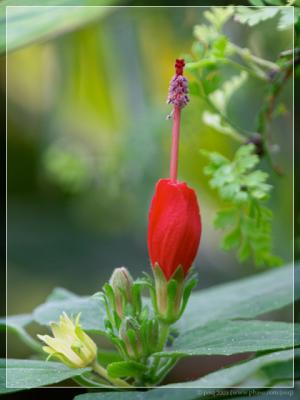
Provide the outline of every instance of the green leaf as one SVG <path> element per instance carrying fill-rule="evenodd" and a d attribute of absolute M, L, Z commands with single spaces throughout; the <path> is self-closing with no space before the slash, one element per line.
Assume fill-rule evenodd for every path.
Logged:
<path fill-rule="evenodd" d="M 255 6 L 264 6 L 264 2 L 261 0 L 249 0 L 250 3 Z"/>
<path fill-rule="evenodd" d="M 235 19 L 239 22 L 243 24 L 246 24 L 252 27 L 253 26 L 268 19 L 270 19 L 274 17 L 280 10 L 280 8 L 274 7 L 251 8 L 245 7 L 237 7 L 235 15 Z"/>
<path fill-rule="evenodd" d="M 255 153 L 255 148 L 253 144 L 247 144 L 239 147 L 231 161 L 214 152 L 202 152 L 211 162 L 205 167 L 204 172 L 211 177 L 209 184 L 213 189 L 217 189 L 220 197 L 225 203 L 228 208 L 236 210 L 236 216 L 234 216 L 234 211 L 230 211 L 227 218 L 227 209 L 218 212 L 215 223 L 216 227 L 225 227 L 227 231 L 221 243 L 221 248 L 226 251 L 238 247 L 237 256 L 241 263 L 251 256 L 257 266 L 265 265 L 273 267 L 282 264 L 282 260 L 278 257 L 272 254 L 272 212 L 262 204 L 268 199 L 272 186 L 266 183 L 268 176 L 267 172 L 252 169 L 259 163 L 259 158 Z M 216 163 L 216 159 L 223 161 Z"/>
<path fill-rule="evenodd" d="M 236 75 L 227 80 L 220 88 L 210 94 L 209 97 L 212 102 L 217 109 L 222 113 L 226 114 L 228 104 L 230 100 L 234 94 L 244 83 L 247 79 L 248 75 L 247 72 L 243 71 L 238 75 Z M 222 42 L 218 44 L 220 48 Z"/>
<path fill-rule="evenodd" d="M 147 367 L 143 364 L 133 361 L 123 361 L 119 362 L 115 362 L 108 365 L 107 369 L 109 376 L 113 378 L 138 377 L 142 376 L 146 371 Z"/>
<path fill-rule="evenodd" d="M 76 294 L 64 288 L 58 287 L 56 288 L 53 289 L 53 290 L 47 298 L 46 301 L 47 302 L 63 301 L 66 300 L 79 298 L 80 297 Z"/>
<path fill-rule="evenodd" d="M 60 363 L 48 361 L 27 360 L 7 359 L 7 368 L 6 372 L 7 378 L 7 388 L 30 388 L 39 387 L 47 385 L 55 384 L 70 378 L 82 375 L 84 373 L 90 371 L 90 368 L 72 369 Z M 0 368 L 5 370 L 5 360 L 1 360 Z"/>
<path fill-rule="evenodd" d="M 223 229 L 227 227 L 229 225 L 233 225 L 237 222 L 238 214 L 239 216 L 239 211 L 234 207 L 230 208 L 228 208 L 218 211 L 215 218 L 214 223 L 215 228 Z"/>
<path fill-rule="evenodd" d="M 279 309 L 293 302 L 293 295 L 292 291 L 293 283 L 293 268 L 288 266 L 282 268 L 258 274 L 251 277 L 239 280 L 196 292 L 192 294 L 182 318 L 176 324 L 177 328 L 183 332 L 187 329 L 192 329 L 196 327 L 202 326 L 209 322 L 221 319 L 244 318 L 252 318 L 270 311 Z M 89 331 L 100 332 L 104 331 L 103 319 L 104 319 L 104 309 L 102 304 L 98 297 L 78 297 L 79 298 L 56 302 L 44 303 L 34 311 L 34 317 L 36 321 L 43 325 L 47 325 L 51 321 L 55 321 L 63 311 L 75 315 L 79 312 L 82 312 L 81 321 L 83 328 Z M 295 299 L 300 298 L 300 268 L 295 267 Z"/>
<path fill-rule="evenodd" d="M 164 387 L 160 389 L 156 389 L 145 391 L 124 391 L 101 393 L 87 393 L 76 396 L 74 400 L 138 400 L 198 400 L 202 395 L 203 391 L 200 389 L 189 389 L 185 390 L 171 389 L 166 390 Z M 206 394 L 209 392 L 206 390 Z"/>
<path fill-rule="evenodd" d="M 0 359 L 0 395 L 19 391 L 23 389 L 11 388 L 6 388 L 6 360 Z"/>
<path fill-rule="evenodd" d="M 189 83 L 189 93 L 192 95 L 196 96 L 200 96 L 200 88 L 198 83 L 194 81 Z"/>
<path fill-rule="evenodd" d="M 251 359 L 219 370 L 193 381 L 179 383 L 166 385 L 165 387 L 172 388 L 170 387 L 179 388 L 183 386 L 186 388 L 190 387 L 195 388 L 208 388 L 219 387 L 226 388 L 233 387 L 243 382 L 247 378 L 252 375 L 260 369 L 271 376 L 273 371 L 268 368 L 274 368 L 274 363 L 281 366 L 286 363 L 289 367 L 292 366 L 293 354 L 293 350 L 286 350 L 284 351 L 276 352 Z M 276 370 L 276 374 L 283 377 L 286 373 L 286 369 L 282 375 L 279 370 Z"/>
<path fill-rule="evenodd" d="M 211 355 L 229 355 L 249 352 L 253 352 L 280 349 L 286 349 L 293 346 L 293 324 L 291 323 L 252 320 L 254 321 L 219 321 L 211 323 L 202 327 L 191 330 L 184 333 L 175 339 L 172 347 L 169 352 L 163 352 L 157 353 L 154 355 L 176 355 L 180 356 Z M 295 324 L 295 346 L 300 345 L 300 324 Z"/>
<path fill-rule="evenodd" d="M 278 24 L 278 28 L 279 30 L 283 30 L 291 28 L 297 21 L 297 16 L 294 17 L 293 8 L 291 7 L 285 7 L 287 8 L 282 8 L 280 11 L 280 16 Z"/>
<path fill-rule="evenodd" d="M 36 1 L 28 1 L 24 0 L 18 2 L 18 7 L 11 7 L 7 8 L 7 23 L 6 27 L 7 37 L 7 51 L 13 51 L 33 43 L 51 39 L 57 36 L 79 28 L 89 23 L 95 22 L 100 18 L 105 16 L 112 10 L 108 7 L 64 7 L 62 6 L 79 5 L 85 6 L 89 4 L 94 4 L 93 0 L 87 1 L 64 0 L 56 1 L 55 3 L 60 5 L 60 7 L 45 7 L 45 5 L 55 6 L 53 1 L 47 0 L 43 2 L 43 6 L 38 6 Z M 0 23 L 2 30 L 5 31 L 5 10 L 4 6 L 16 5 L 15 1 L 10 0 L 0 2 L 2 6 Z M 5 35 L 1 35 L 0 48 L 1 53 L 5 53 Z M 102 3 L 106 5 L 113 4 L 113 0 L 107 1 L 98 1 L 98 6 Z M 37 7 L 22 7 L 22 4 L 27 6 L 31 2 Z"/>
<path fill-rule="evenodd" d="M 16 334 L 24 344 L 35 351 L 40 352 L 42 347 L 38 341 L 34 339 L 29 335 L 25 329 L 26 326 L 30 324 L 33 320 L 33 316 L 30 314 L 19 314 L 21 315 L 8 316 L 5 318 L 0 318 L 0 330 L 5 330 L 7 325 L 7 331 Z"/>
<path fill-rule="evenodd" d="M 239 245 L 241 241 L 241 232 L 239 226 L 237 226 L 231 231 L 225 235 L 222 241 L 221 248 L 224 250 L 230 250 L 238 246 L 240 246 Z"/>
<path fill-rule="evenodd" d="M 8 328 L 8 329 L 15 330 L 19 330 L 23 328 L 29 324 L 32 320 L 32 315 L 30 314 L 19 314 L 21 315 L 7 316 L 7 318 L 0 318 L 0 330 L 5 330 L 6 324 Z"/>
<path fill-rule="evenodd" d="M 66 312 L 69 316 L 74 316 L 81 312 L 80 321 L 82 328 L 88 331 L 96 333 L 104 333 L 104 322 L 105 312 L 103 303 L 98 296 L 86 297 L 78 297 L 60 301 L 54 301 L 46 302 L 35 309 L 33 313 L 34 320 L 42 325 L 48 325 L 50 322 L 57 321 L 62 312 Z"/>
<path fill-rule="evenodd" d="M 200 327 L 212 321 L 237 318 L 253 318 L 271 311 L 279 309 L 293 303 L 293 274 L 295 278 L 295 301 L 300 298 L 300 267 L 295 267 L 295 274 L 292 266 L 288 266 L 266 272 L 253 275 L 254 276 L 202 290 L 192 294 L 182 318 L 175 325 L 182 333 L 189 329 Z"/>
<path fill-rule="evenodd" d="M 217 58 L 224 58 L 228 42 L 228 40 L 226 36 L 220 35 L 214 42 L 212 48 L 212 55 Z"/>

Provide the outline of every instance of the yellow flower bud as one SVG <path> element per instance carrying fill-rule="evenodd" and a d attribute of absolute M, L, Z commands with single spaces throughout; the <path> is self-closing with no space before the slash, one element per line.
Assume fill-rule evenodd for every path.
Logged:
<path fill-rule="evenodd" d="M 54 337 L 47 335 L 36 335 L 47 345 L 43 347 L 44 351 L 49 354 L 49 357 L 54 356 L 68 366 L 72 368 L 83 368 L 91 364 L 95 360 L 97 353 L 97 347 L 93 340 L 83 331 L 79 323 L 80 315 L 79 313 L 74 322 L 68 317 L 66 313 L 63 313 L 60 317 L 59 323 L 51 323 L 50 326 Z"/>

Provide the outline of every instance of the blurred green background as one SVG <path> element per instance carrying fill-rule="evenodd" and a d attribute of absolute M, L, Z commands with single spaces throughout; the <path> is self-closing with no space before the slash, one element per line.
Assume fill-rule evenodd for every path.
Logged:
<path fill-rule="evenodd" d="M 204 8 L 107 8 L 90 23 L 73 31 L 66 31 L 54 38 L 27 46 L 10 53 L 7 58 L 8 176 L 8 314 L 29 312 L 42 301 L 55 286 L 62 286 L 79 294 L 90 294 L 99 290 L 115 267 L 125 265 L 135 278 L 150 269 L 146 243 L 148 209 L 156 179 L 168 176 L 171 122 L 165 118 L 171 110 L 166 103 L 168 84 L 173 74 L 174 59 L 189 52 L 194 41 L 193 26 L 203 21 Z M 203 170 L 206 160 L 200 153 L 201 148 L 220 151 L 231 157 L 237 145 L 223 135 L 204 125 L 201 118 L 204 105 L 199 99 L 191 97 L 190 105 L 183 111 L 179 172 L 179 177 L 197 190 L 202 212 L 203 234 L 199 253 L 195 263 L 199 276 L 199 289 L 258 272 L 252 263 L 239 265 L 233 255 L 219 250 L 220 233 L 214 230 L 213 221 L 218 202 L 216 193 L 210 189 Z M 287 263 L 292 261 L 293 181 L 292 146 L 292 81 L 280 96 L 287 111 L 273 121 L 272 134 L 280 149 L 275 158 L 284 171 L 284 177 L 278 178 L 270 171 L 273 189 L 271 205 L 274 215 L 274 238 L 276 253 L 284 258 Z M 250 47 L 255 54 L 274 61 L 280 51 L 292 48 L 292 30 L 276 31 L 274 19 L 250 28 L 231 21 L 226 24 L 226 33 L 238 45 Z M 235 95 L 230 104 L 230 117 L 247 130 L 254 129 L 256 115 L 266 88 L 258 80 L 250 79 Z M 22 349 L 16 349 L 14 356 L 23 356 Z"/>

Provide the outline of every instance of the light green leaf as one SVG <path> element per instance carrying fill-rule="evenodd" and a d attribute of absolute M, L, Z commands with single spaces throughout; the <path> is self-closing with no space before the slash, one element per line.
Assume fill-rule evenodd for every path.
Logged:
<path fill-rule="evenodd" d="M 223 229 L 225 228 L 229 225 L 233 225 L 236 223 L 239 213 L 239 211 L 234 207 L 232 208 L 228 208 L 218 211 L 215 218 L 214 223 L 215 228 Z"/>
<path fill-rule="evenodd" d="M 230 250 L 236 247 L 240 244 L 241 238 L 241 234 L 240 229 L 239 227 L 235 227 L 235 228 L 224 236 L 222 241 L 221 248 L 226 251 L 229 250 Z"/>
<path fill-rule="evenodd" d="M 107 370 L 110 377 L 115 378 L 137 377 L 139 377 L 145 373 L 147 369 L 147 367 L 143 364 L 133 361 L 121 361 L 119 362 L 115 362 L 108 365 Z"/>
<path fill-rule="evenodd" d="M 184 333 L 174 340 L 173 346 L 166 352 L 156 353 L 156 355 L 168 355 L 172 354 L 181 356 L 208 355 L 229 355 L 249 352 L 253 352 L 289 348 L 293 346 L 293 324 L 291 323 L 251 320 L 253 321 L 219 321 L 211 323 L 202 327 L 191 330 Z M 300 345 L 300 325 L 295 324 L 295 346 Z"/>
<path fill-rule="evenodd" d="M 226 368 L 224 368 L 209 374 L 196 380 L 182 383 L 171 384 L 164 386 L 170 388 L 172 387 L 179 388 L 183 386 L 186 388 L 190 387 L 193 388 L 208 388 L 219 387 L 226 388 L 235 386 L 240 383 L 263 367 L 274 368 L 274 362 L 277 367 L 279 362 L 281 366 L 287 362 L 288 362 L 288 366 L 292 366 L 293 354 L 293 350 L 286 350 L 284 351 L 276 352 L 247 360 Z M 272 372 L 268 369 L 264 371 L 269 374 Z M 275 373 L 280 374 L 278 368 Z M 285 375 L 286 370 L 284 372 Z"/>
<path fill-rule="evenodd" d="M 272 18 L 280 11 L 280 8 L 276 7 L 268 7 L 254 8 L 242 7 L 238 7 L 236 11 L 235 18 L 235 19 L 241 23 L 250 25 L 251 26 L 257 25 L 259 23 Z"/>
<path fill-rule="evenodd" d="M 291 7 L 284 7 L 286 8 L 282 8 L 280 12 L 280 16 L 278 24 L 278 28 L 279 30 L 283 30 L 291 28 L 297 21 L 297 16 L 294 17 L 293 8 Z"/>
<path fill-rule="evenodd" d="M 202 115 L 202 119 L 205 124 L 213 128 L 219 132 L 230 136 L 234 135 L 238 132 L 237 131 L 223 121 L 220 115 L 209 111 L 204 111 Z"/>
<path fill-rule="evenodd" d="M 209 95 L 210 99 L 215 106 L 221 113 L 226 114 L 226 109 L 229 102 L 234 93 L 243 85 L 246 80 L 248 76 L 247 72 L 243 71 L 238 75 L 234 76 L 226 81 L 221 88 L 215 91 Z"/>
<path fill-rule="evenodd" d="M 31 388 L 54 384 L 73 377 L 79 376 L 86 372 L 90 371 L 90 368 L 76 369 L 72 369 L 60 363 L 48 361 L 27 360 L 7 359 L 7 388 Z M 2 370 L 6 368 L 5 360 L 1 360 L 0 366 Z"/>
<path fill-rule="evenodd" d="M 254 276 L 199 291 L 192 294 L 184 314 L 175 326 L 182 332 L 191 329 L 203 326 L 209 322 L 222 319 L 245 318 L 252 318 L 283 307 L 293 303 L 293 266 L 288 266 L 266 272 L 253 275 Z M 295 300 L 300 298 L 300 269 L 299 266 L 295 268 Z"/>
<path fill-rule="evenodd" d="M 0 318 L 0 330 L 5 330 L 7 325 L 7 331 L 16 334 L 25 345 L 34 350 L 38 352 L 42 351 L 41 350 L 41 346 L 39 342 L 31 337 L 25 329 L 26 326 L 30 324 L 33 320 L 33 316 L 30 314 L 19 314 L 21 315 L 7 316 L 7 318 Z"/>
<path fill-rule="evenodd" d="M 47 296 L 46 302 L 51 302 L 62 301 L 66 300 L 79 298 L 80 296 L 64 288 L 58 287 L 56 288 L 53 289 L 53 290 L 48 297 Z"/>
<path fill-rule="evenodd" d="M 52 301 L 44 303 L 35 309 L 33 313 L 34 320 L 42 325 L 47 325 L 53 321 L 57 321 L 62 312 L 66 312 L 69 316 L 74 316 L 81 312 L 80 321 L 82 328 L 88 331 L 98 333 L 104 332 L 104 320 L 105 312 L 103 304 L 98 296 L 86 297 L 81 297 L 77 297 L 61 301 Z"/>
<path fill-rule="evenodd" d="M 30 2 L 37 7 L 28 7 L 22 6 L 22 4 L 29 5 L 30 1 L 18 1 L 18 7 L 7 7 L 7 23 L 6 27 L 7 37 L 7 51 L 12 51 L 30 44 L 47 40 L 79 28 L 86 24 L 94 22 L 105 15 L 112 10 L 108 7 L 101 7 L 101 3 L 108 5 L 113 4 L 114 0 L 104 1 L 98 1 L 99 7 L 64 7 L 62 6 L 95 4 L 93 1 L 86 1 L 63 0 L 54 2 L 50 1 L 43 1 L 43 6 L 39 6 L 35 0 Z M 3 31 L 5 24 L 5 10 L 4 6 L 16 5 L 16 1 L 8 0 L 2 2 L 0 25 Z M 0 48 L 1 53 L 5 53 L 5 35 L 1 35 Z M 61 7 L 55 7 L 58 3 Z M 44 6 L 51 5 L 48 7 Z"/>
<path fill-rule="evenodd" d="M 20 315 L 8 316 L 6 320 L 6 318 L 0 318 L 0 330 L 5 329 L 5 328 L 7 324 L 8 329 L 14 330 L 18 330 L 21 328 L 23 328 L 29 324 L 32 320 L 32 315 L 30 314 L 18 314 Z"/>

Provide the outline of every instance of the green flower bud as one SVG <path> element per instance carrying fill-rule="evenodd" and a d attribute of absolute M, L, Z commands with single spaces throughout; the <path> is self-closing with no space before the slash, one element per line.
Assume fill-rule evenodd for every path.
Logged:
<path fill-rule="evenodd" d="M 128 271 L 125 267 L 121 267 L 114 270 L 109 282 L 114 292 L 115 300 L 116 311 L 118 315 L 121 319 L 124 317 L 124 313 L 126 304 L 132 304 L 132 291 L 133 279 Z"/>
<path fill-rule="evenodd" d="M 119 336 L 123 341 L 125 346 L 126 352 L 129 358 L 138 359 L 143 355 L 143 349 L 141 337 L 140 332 L 140 327 L 138 323 L 134 318 L 130 317 L 126 317 L 122 322 L 119 332 Z"/>
<path fill-rule="evenodd" d="M 37 335 L 39 339 L 43 341 L 47 345 L 43 347 L 44 351 L 49 354 L 49 357 L 54 356 L 68 366 L 72 368 L 83 368 L 91 364 L 95 360 L 97 353 L 97 347 L 93 340 L 83 331 L 79 323 L 80 313 L 77 316 L 74 322 L 64 312 L 60 317 L 59 323 L 51 323 L 50 325 L 54 337 L 47 335 Z"/>

